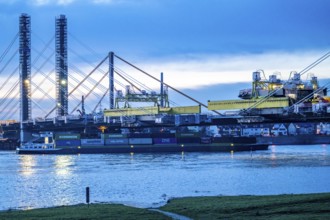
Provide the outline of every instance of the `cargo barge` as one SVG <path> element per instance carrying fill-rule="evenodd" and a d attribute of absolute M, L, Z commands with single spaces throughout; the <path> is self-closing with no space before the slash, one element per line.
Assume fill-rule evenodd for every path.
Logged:
<path fill-rule="evenodd" d="M 89 154 L 112 153 L 155 153 L 178 152 L 230 152 L 243 151 L 268 150 L 268 144 L 258 144 L 255 137 L 200 137 L 193 133 L 189 133 L 181 134 L 179 138 L 172 134 L 164 135 L 168 137 L 148 137 L 148 134 L 131 135 L 121 134 L 102 134 L 101 138 L 81 138 L 80 134 L 56 134 L 54 140 L 52 134 L 48 132 L 48 135 L 43 135 L 44 139 L 43 143 L 38 142 L 32 143 L 27 143 L 16 149 L 18 154 Z"/>
<path fill-rule="evenodd" d="M 11 139 L 5 138 L 0 138 L 0 150 L 15 150 L 18 143 L 18 140 Z"/>

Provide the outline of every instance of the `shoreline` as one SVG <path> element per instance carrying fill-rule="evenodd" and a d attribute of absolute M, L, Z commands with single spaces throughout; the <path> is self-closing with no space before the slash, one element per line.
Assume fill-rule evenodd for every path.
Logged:
<path fill-rule="evenodd" d="M 187 218 L 195 219 L 206 218 L 239 218 L 239 216 L 249 219 L 259 217 L 276 218 L 280 217 L 284 219 L 290 217 L 296 217 L 304 219 L 312 218 L 323 219 L 330 217 L 330 192 L 326 193 L 300 194 L 290 194 L 255 196 L 253 195 L 227 196 L 209 196 L 191 197 L 173 198 L 168 200 L 165 205 L 155 208 L 139 208 L 122 204 L 112 203 L 103 203 L 81 204 L 24 210 L 12 209 L 0 211 L 0 219 L 13 219 L 17 218 L 22 219 L 26 219 L 42 217 L 44 219 L 64 218 L 78 219 L 82 217 L 89 219 L 104 219 L 110 216 L 116 215 L 120 219 L 126 219 L 135 216 L 139 216 L 135 219 L 172 219 L 162 213 L 170 213 Z M 154 209 L 161 210 L 155 212 Z M 88 216 L 83 216 L 89 213 Z"/>

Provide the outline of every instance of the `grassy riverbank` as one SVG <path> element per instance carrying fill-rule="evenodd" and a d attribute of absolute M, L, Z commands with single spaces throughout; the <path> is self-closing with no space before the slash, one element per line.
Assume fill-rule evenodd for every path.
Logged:
<path fill-rule="evenodd" d="M 88 206 L 83 204 L 81 205 L 65 206 L 50 208 L 37 209 L 21 211 L 12 211 L 0 212 L 0 219 L 17 220 L 30 220 L 34 219 L 51 220 L 65 219 L 69 220 L 73 220 L 102 219 L 106 220 L 111 219 L 132 219 L 136 220 L 143 219 L 151 220 L 158 219 L 163 220 L 172 219 L 167 217 L 162 214 L 144 209 L 135 208 L 117 204 L 92 204 Z"/>
<path fill-rule="evenodd" d="M 243 196 L 221 197 L 202 197 L 175 199 L 160 209 L 172 212 L 182 215 L 188 216 L 194 219 L 330 219 L 330 193 L 326 193 L 324 194 L 313 194 L 291 195 L 267 196 Z"/>
<path fill-rule="evenodd" d="M 282 195 L 276 196 L 234 196 L 212 197 L 192 197 L 170 200 L 168 204 L 159 209 L 189 217 L 193 219 L 330 219 L 330 193 L 323 194 Z M 80 205 L 50 208 L 29 210 L 25 211 L 10 211 L 0 212 L 0 219 L 132 219 L 136 220 L 143 219 L 170 219 L 162 214 L 144 209 L 133 208 L 121 205 L 111 204 L 93 204 L 88 207 L 87 205 Z"/>

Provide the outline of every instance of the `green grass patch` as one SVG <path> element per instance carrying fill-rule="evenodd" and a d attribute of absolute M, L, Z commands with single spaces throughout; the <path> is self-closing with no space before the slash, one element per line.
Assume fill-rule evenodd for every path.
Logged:
<path fill-rule="evenodd" d="M 298 219 L 330 219 L 330 193 L 326 193 L 322 194 L 309 194 L 289 195 L 267 196 L 232 196 L 210 197 L 190 197 L 170 200 L 168 204 L 162 207 L 161 210 L 172 212 L 195 219 Z"/>
<path fill-rule="evenodd" d="M 88 206 L 86 205 L 62 206 L 60 207 L 48 208 L 36 209 L 20 211 L 10 211 L 0 212 L 0 219 L 16 220 L 18 219 L 27 220 L 38 219 L 59 220 L 57 219 L 66 220 L 75 220 L 104 219 L 120 219 L 127 220 L 132 219 L 136 220 L 143 219 L 148 219 L 152 220 L 156 219 L 165 220 L 169 218 L 160 213 L 150 211 L 146 209 L 135 208 L 117 204 L 92 204 Z"/>
<path fill-rule="evenodd" d="M 309 194 L 289 195 L 267 196 L 228 196 L 206 197 L 189 197 L 170 200 L 166 205 L 160 208 L 161 210 L 174 213 L 196 219 L 251 219 L 303 219 L 330 219 L 330 193 L 324 193 L 322 194 Z M 152 219 L 158 220 L 167 219 L 171 219 L 163 214 L 145 209 L 135 208 L 117 204 L 92 204 L 88 207 L 87 205 L 81 204 L 82 205 L 66 206 L 21 211 L 15 210 L 0 212 L 0 219 L 50 219 L 106 219 L 130 219 L 137 220 L 141 219 L 145 220 Z"/>

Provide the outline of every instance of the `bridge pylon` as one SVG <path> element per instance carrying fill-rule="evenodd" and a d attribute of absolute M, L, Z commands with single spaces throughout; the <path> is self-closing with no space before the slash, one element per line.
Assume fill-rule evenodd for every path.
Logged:
<path fill-rule="evenodd" d="M 19 63 L 20 85 L 20 120 L 22 121 L 31 120 L 31 20 L 29 15 L 25 14 L 21 14 L 19 18 Z"/>
<path fill-rule="evenodd" d="M 64 116 L 68 114 L 68 66 L 67 43 L 67 20 L 65 15 L 61 15 L 56 18 L 55 23 L 56 27 L 55 38 L 55 45 L 56 53 L 55 57 L 56 65 L 55 69 L 56 71 L 56 110 L 57 116 Z"/>

